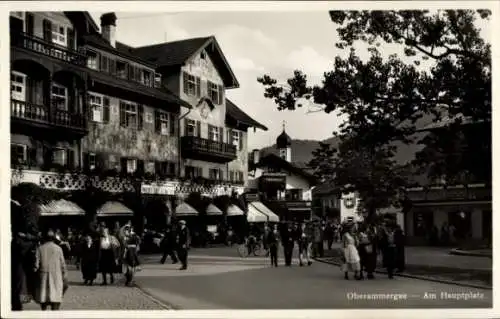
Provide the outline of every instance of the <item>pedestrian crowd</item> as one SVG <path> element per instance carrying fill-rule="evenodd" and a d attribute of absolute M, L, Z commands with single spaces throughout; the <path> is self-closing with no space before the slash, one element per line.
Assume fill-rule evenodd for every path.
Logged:
<path fill-rule="evenodd" d="M 392 279 L 395 272 L 400 272 L 404 271 L 405 265 L 405 257 L 404 253 L 405 241 L 405 236 L 400 226 L 392 219 L 388 219 L 378 224 L 370 223 L 348 223 L 343 226 L 342 244 L 343 252 L 343 262 L 341 268 L 344 274 L 345 279 L 349 280 L 349 273 L 354 273 L 354 278 L 358 280 L 363 280 L 365 271 L 368 279 L 374 279 L 374 274 L 377 264 L 378 256 L 382 256 L 383 266 L 387 269 L 388 277 Z"/>

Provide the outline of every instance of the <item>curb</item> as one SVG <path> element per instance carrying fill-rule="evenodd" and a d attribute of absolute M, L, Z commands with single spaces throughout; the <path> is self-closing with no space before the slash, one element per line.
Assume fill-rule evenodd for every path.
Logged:
<path fill-rule="evenodd" d="M 464 283 L 459 283 L 454 281 L 434 278 L 424 276 L 407 274 L 395 273 L 394 276 L 414 279 L 434 282 L 453 285 L 472 288 L 490 290 L 494 289 L 490 286 Z M 323 263 L 332 265 L 341 266 L 341 264 L 337 262 L 322 260 L 315 258 L 313 258 L 317 261 Z M 375 270 L 375 273 L 380 274 L 387 274 L 386 271 L 379 270 Z"/>
<path fill-rule="evenodd" d="M 466 251 L 458 249 L 454 249 L 450 250 L 449 254 L 454 255 L 462 256 L 466 256 L 479 257 L 488 258 L 492 259 L 492 253 L 491 255 L 489 254 L 476 253 L 468 251 Z"/>
<path fill-rule="evenodd" d="M 140 287 L 141 286 L 134 282 L 133 287 L 141 292 L 144 296 L 148 298 L 152 301 L 157 304 L 165 310 L 176 310 L 175 306 L 169 305 L 155 297 L 144 289 Z"/>

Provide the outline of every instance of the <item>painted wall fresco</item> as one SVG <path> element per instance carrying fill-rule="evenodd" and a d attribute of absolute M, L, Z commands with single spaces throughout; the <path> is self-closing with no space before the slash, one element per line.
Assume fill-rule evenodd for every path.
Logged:
<path fill-rule="evenodd" d="M 154 109 L 144 105 L 144 119 L 142 131 L 120 126 L 119 111 L 119 99 L 114 97 L 110 97 L 110 119 L 109 123 L 103 123 L 89 122 L 89 134 L 83 138 L 82 145 L 83 152 L 106 153 L 118 157 L 118 162 L 120 157 L 129 157 L 141 159 L 147 161 L 173 161 L 177 162 L 178 157 L 178 138 L 174 136 L 160 134 L 155 131 L 154 116 Z"/>

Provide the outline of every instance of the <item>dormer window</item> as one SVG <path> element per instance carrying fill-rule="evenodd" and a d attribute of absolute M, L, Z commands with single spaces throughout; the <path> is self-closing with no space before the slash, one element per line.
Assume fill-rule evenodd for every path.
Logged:
<path fill-rule="evenodd" d="M 129 71 L 128 72 L 129 67 L 128 63 L 127 63 L 123 61 L 116 61 L 116 74 L 118 77 L 123 79 L 127 79 Z"/>
<path fill-rule="evenodd" d="M 151 72 L 147 70 L 144 70 L 142 71 L 143 75 L 142 74 L 143 83 L 144 85 L 150 87 L 152 86 L 152 76 Z"/>
<path fill-rule="evenodd" d="M 98 70 L 99 68 L 99 57 L 98 53 L 90 50 L 87 50 L 87 67 L 91 69 Z"/>

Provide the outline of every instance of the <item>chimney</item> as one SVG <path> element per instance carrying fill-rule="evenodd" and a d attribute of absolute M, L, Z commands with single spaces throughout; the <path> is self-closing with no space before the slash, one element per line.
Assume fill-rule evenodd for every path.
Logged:
<path fill-rule="evenodd" d="M 110 43 L 110 44 L 114 49 L 116 46 L 116 22 L 117 18 L 114 12 L 109 12 L 111 13 L 106 13 L 102 15 L 101 16 L 101 33 L 103 38 Z"/>
<path fill-rule="evenodd" d="M 252 152 L 252 156 L 253 162 L 254 164 L 258 164 L 260 160 L 260 150 L 256 149 L 253 149 Z"/>

